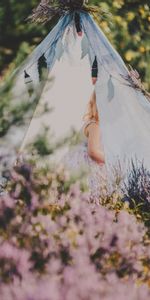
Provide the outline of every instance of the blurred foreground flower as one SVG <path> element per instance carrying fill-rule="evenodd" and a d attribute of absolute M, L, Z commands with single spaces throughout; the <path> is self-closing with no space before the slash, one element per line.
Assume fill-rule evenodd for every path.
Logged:
<path fill-rule="evenodd" d="M 110 300 L 114 299 L 148 300 L 150 296 L 148 285 L 150 278 L 150 272 L 148 265 L 150 258 L 150 247 L 147 236 L 147 229 L 142 222 L 138 222 L 135 215 L 131 214 L 120 205 L 120 210 L 117 209 L 116 193 L 110 197 L 115 197 L 114 207 L 108 207 L 107 200 L 104 206 L 94 203 L 90 203 L 88 191 L 80 184 L 80 180 L 74 179 L 61 167 L 51 168 L 38 168 L 24 161 L 24 165 L 16 166 L 10 173 L 11 182 L 9 184 L 7 193 L 1 197 L 0 214 L 1 233 L 0 242 L 0 255 L 1 275 L 0 290 L 1 300 L 26 300 L 30 299 L 37 300 L 79 300 L 96 299 Z"/>

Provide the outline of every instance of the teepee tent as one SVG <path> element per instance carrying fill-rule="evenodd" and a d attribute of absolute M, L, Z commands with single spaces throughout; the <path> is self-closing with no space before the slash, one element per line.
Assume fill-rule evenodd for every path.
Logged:
<path fill-rule="evenodd" d="M 93 87 L 90 80 L 91 75 L 97 79 L 94 88 L 96 92 L 96 98 L 100 119 L 100 124 L 102 135 L 102 139 L 106 161 L 106 165 L 109 169 L 119 162 L 125 172 L 132 161 L 134 161 L 138 164 L 144 163 L 145 168 L 150 169 L 150 140 L 149 136 L 150 130 L 150 99 L 149 95 L 145 90 L 136 71 L 132 69 L 128 70 L 120 56 L 97 25 L 88 11 L 85 1 L 77 0 L 65 1 L 42 1 L 42 5 L 35 10 L 32 17 L 34 19 L 44 16 L 42 20 L 49 19 L 55 14 L 61 14 L 60 19 L 54 28 L 28 58 L 21 68 L 16 71 L 13 92 L 13 98 L 28 101 L 29 105 L 33 105 L 32 114 L 36 105 L 45 99 L 55 98 L 53 102 L 54 108 L 58 99 L 57 108 L 53 118 L 50 113 L 46 120 L 54 120 L 53 124 L 57 124 L 60 129 L 69 127 L 71 120 L 65 123 L 66 120 L 73 119 L 75 111 L 79 121 L 84 111 L 85 106 Z M 38 106 L 29 125 L 28 121 L 22 129 L 12 129 L 12 132 L 8 134 L 5 141 L 3 139 L 3 149 L 11 141 L 12 144 L 18 147 L 22 144 L 21 149 L 24 149 L 29 140 L 33 138 L 32 133 L 41 129 L 37 127 L 36 117 L 38 113 Z M 64 103 L 66 95 L 62 91 L 70 91 L 69 98 L 69 102 Z M 73 99 L 75 89 L 85 93 L 76 94 L 77 100 Z M 13 133 L 18 131 L 19 140 L 15 141 Z M 63 71 L 59 86 L 58 84 L 58 77 L 62 69 Z M 53 79 L 56 80 L 56 88 L 53 88 Z M 62 81 L 62 78 L 67 78 L 64 85 Z M 23 132 L 27 132 L 26 133 L 23 139 Z M 60 113 L 64 111 L 64 117 Z"/>

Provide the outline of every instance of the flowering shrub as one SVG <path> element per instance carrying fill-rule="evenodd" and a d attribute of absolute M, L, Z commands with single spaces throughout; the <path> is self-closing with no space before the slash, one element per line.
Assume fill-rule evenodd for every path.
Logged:
<path fill-rule="evenodd" d="M 17 167 L 9 174 L 11 179 L 7 193 L 1 196 L 0 207 L 0 222 L 1 226 L 0 249 L 0 257 L 1 275 L 0 290 L 1 300 L 70 300 L 85 300 L 89 299 L 96 300 L 100 299 L 107 300 L 116 299 L 147 300 L 150 296 L 149 286 L 150 282 L 150 271 L 148 267 L 150 259 L 150 247 L 146 228 L 143 222 L 139 222 L 136 217 L 121 205 L 118 211 L 115 206 L 111 210 L 100 204 L 90 203 L 89 196 L 86 186 L 77 179 L 73 178 L 60 167 L 55 169 L 49 168 L 38 169 L 33 165 L 27 163 Z"/>
<path fill-rule="evenodd" d="M 126 197 L 124 198 L 128 201 L 130 209 L 135 213 L 138 219 L 143 220 L 144 224 L 148 227 L 149 233 L 149 237 L 150 235 L 150 213 L 149 215 L 150 207 L 150 174 L 149 170 L 146 169 L 143 164 L 139 166 L 136 165 L 132 163 L 132 168 L 129 174 L 128 179 L 124 190 Z"/>

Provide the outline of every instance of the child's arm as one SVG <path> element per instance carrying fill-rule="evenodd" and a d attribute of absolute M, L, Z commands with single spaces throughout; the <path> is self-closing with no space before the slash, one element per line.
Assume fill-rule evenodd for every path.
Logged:
<path fill-rule="evenodd" d="M 99 125 L 96 123 L 92 123 L 86 128 L 88 140 L 88 153 L 90 157 L 98 163 L 105 163 L 105 160 L 103 151 L 101 143 L 100 130 Z"/>

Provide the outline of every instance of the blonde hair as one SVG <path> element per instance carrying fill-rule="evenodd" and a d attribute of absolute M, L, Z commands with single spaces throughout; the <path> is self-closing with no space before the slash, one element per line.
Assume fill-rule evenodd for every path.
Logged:
<path fill-rule="evenodd" d="M 92 95 L 89 101 L 87 106 L 87 110 L 83 117 L 83 121 L 87 121 L 93 119 L 97 121 L 98 123 L 99 121 L 99 116 L 97 107 L 96 102 L 96 97 L 95 90 L 92 94 Z"/>

